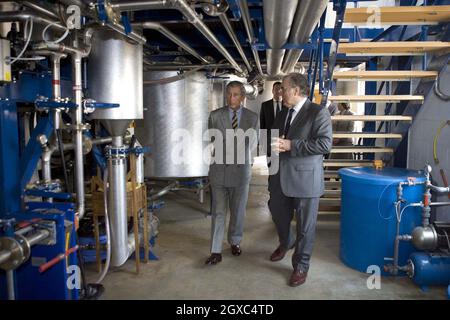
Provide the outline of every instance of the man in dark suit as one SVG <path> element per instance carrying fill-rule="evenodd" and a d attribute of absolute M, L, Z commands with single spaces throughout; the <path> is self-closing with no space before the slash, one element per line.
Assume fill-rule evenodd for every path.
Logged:
<path fill-rule="evenodd" d="M 283 107 L 282 104 L 282 99 L 281 82 L 274 82 L 272 90 L 273 98 L 269 100 L 262 103 L 260 111 L 260 128 L 266 130 L 267 136 L 267 143 L 265 146 L 266 148 L 267 162 L 270 167 L 270 158 L 271 154 L 270 143 L 270 131 L 276 117 L 281 111 Z"/>
<path fill-rule="evenodd" d="M 269 177 L 269 187 L 270 197 L 269 206 L 277 231 L 279 239 L 279 247 L 271 254 L 270 261 L 277 261 L 282 260 L 289 249 L 295 247 L 295 251 L 292 257 L 292 265 L 294 270 L 291 276 L 289 284 L 294 287 L 303 284 L 306 279 L 315 236 L 315 229 L 320 196 L 323 194 L 324 188 L 323 155 L 329 153 L 332 145 L 332 127 L 330 114 L 326 107 L 320 106 L 308 100 L 308 87 L 306 78 L 300 74 L 293 73 L 284 77 L 282 83 L 283 101 L 286 108 L 275 121 L 272 129 L 278 129 L 280 133 L 280 138 L 274 138 L 272 154 L 278 155 L 279 170 Z M 292 233 L 290 227 L 294 212 L 294 208 L 296 213 L 296 238 Z"/>

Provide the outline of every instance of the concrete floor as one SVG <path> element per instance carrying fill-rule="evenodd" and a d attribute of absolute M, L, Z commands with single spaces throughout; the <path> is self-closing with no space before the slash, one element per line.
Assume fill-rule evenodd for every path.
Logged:
<path fill-rule="evenodd" d="M 446 299 L 446 288 L 441 287 L 433 288 L 428 292 L 423 292 L 407 278 L 382 277 L 380 289 L 368 290 L 366 283 L 369 275 L 348 268 L 339 260 L 339 216 L 319 216 L 314 251 L 306 284 L 293 289 L 287 285 L 292 270 L 290 258 L 292 251 L 281 262 L 271 262 L 268 258 L 277 245 L 277 236 L 267 205 L 268 196 L 266 172 L 262 166 L 255 166 L 249 197 L 243 241 L 241 245 L 243 252 L 239 257 L 232 256 L 229 246 L 224 243 L 223 261 L 215 266 L 203 265 L 209 254 L 210 236 L 209 197 L 202 206 L 193 193 L 183 192 L 168 195 L 164 199 L 166 206 L 156 213 L 160 220 L 159 234 L 154 250 L 160 261 L 151 261 L 146 265 L 142 265 L 140 274 L 136 276 L 134 260 L 129 260 L 123 267 L 109 272 L 104 281 L 105 291 L 102 299 L 280 299 Z M 95 279 L 96 273 L 89 271 L 88 279 Z"/>

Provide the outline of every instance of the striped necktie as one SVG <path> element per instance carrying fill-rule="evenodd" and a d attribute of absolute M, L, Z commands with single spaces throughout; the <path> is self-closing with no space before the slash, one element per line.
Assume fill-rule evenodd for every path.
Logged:
<path fill-rule="evenodd" d="M 235 130 L 238 126 L 237 112 L 235 111 L 233 111 L 232 122 L 232 128 Z"/>

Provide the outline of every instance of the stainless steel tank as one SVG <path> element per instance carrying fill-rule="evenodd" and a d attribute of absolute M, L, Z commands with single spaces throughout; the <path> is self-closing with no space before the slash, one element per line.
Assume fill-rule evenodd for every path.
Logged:
<path fill-rule="evenodd" d="M 117 32 L 111 31 L 104 28 L 95 30 L 92 40 L 92 47 L 88 63 L 88 87 L 89 97 L 99 102 L 106 103 L 116 103 L 120 104 L 120 108 L 98 109 L 89 117 L 93 119 L 105 120 L 103 122 L 113 136 L 123 135 L 132 119 L 143 119 L 143 50 L 142 45 L 131 42 Z"/>
<path fill-rule="evenodd" d="M 212 87 L 210 82 L 203 73 L 199 72 L 190 75 L 183 79 L 169 83 L 159 83 L 144 86 L 144 120 L 136 122 L 137 126 L 135 131 L 138 139 L 142 144 L 151 148 L 151 153 L 145 155 L 145 177 L 166 178 L 200 177 L 208 175 L 208 164 L 203 159 L 203 153 L 209 142 L 203 140 L 203 133 L 207 130 L 209 113 L 212 105 L 211 96 Z M 175 71 L 153 71 L 144 73 L 144 81 L 153 81 L 173 77 L 179 74 Z"/>

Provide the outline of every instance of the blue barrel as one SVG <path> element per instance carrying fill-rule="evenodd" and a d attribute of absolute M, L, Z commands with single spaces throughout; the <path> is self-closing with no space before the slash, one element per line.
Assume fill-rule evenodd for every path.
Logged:
<path fill-rule="evenodd" d="M 338 171 L 342 179 L 341 212 L 340 255 L 341 260 L 348 266 L 362 272 L 367 272 L 367 268 L 372 265 L 379 265 L 383 275 L 388 275 L 383 269 L 384 265 L 392 263 L 396 230 L 396 215 L 394 203 L 397 198 L 397 187 L 399 182 L 407 181 L 409 177 L 418 182 L 425 182 L 426 180 L 422 172 L 397 168 L 386 168 L 379 170 L 370 167 L 343 168 Z M 400 234 L 410 234 L 415 226 L 421 225 L 421 207 L 408 207 L 404 212 L 401 219 Z M 404 186 L 403 197 L 408 203 L 421 202 L 425 188 L 424 184 L 413 186 Z M 408 242 L 401 241 L 399 249 L 399 266 L 405 265 L 411 253 L 415 251 L 414 247 Z"/>
<path fill-rule="evenodd" d="M 434 286 L 448 286 L 450 283 L 450 256 L 420 252 L 415 252 L 410 256 L 411 266 L 411 277 L 414 282 L 421 287 Z"/>

